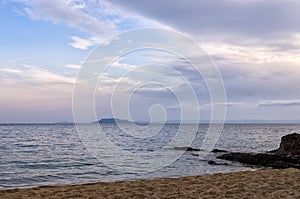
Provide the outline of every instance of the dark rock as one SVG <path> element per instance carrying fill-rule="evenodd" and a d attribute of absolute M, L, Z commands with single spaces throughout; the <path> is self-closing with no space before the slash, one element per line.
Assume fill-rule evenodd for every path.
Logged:
<path fill-rule="evenodd" d="M 282 137 L 280 147 L 279 149 L 271 151 L 268 153 L 250 154 L 252 153 L 228 153 L 217 157 L 217 158 L 231 161 L 235 161 L 246 164 L 253 165 L 268 167 L 279 168 L 289 168 L 291 167 L 300 169 L 300 135 L 295 133 Z"/>
<path fill-rule="evenodd" d="M 212 160 L 210 160 L 209 159 L 208 164 L 213 165 L 229 165 L 226 163 L 218 163 Z"/>
<path fill-rule="evenodd" d="M 215 149 L 211 151 L 214 153 L 228 153 L 228 151 L 220 149 Z"/>
<path fill-rule="evenodd" d="M 177 150 L 193 151 L 200 151 L 200 149 L 189 147 L 175 147 L 172 149 Z"/>
<path fill-rule="evenodd" d="M 279 150 L 278 149 L 274 149 L 276 150 L 267 151 L 267 153 L 275 153 Z"/>
<path fill-rule="evenodd" d="M 208 164 L 212 165 L 216 165 L 218 163 L 214 162 L 216 161 L 210 160 L 209 159 Z"/>
<path fill-rule="evenodd" d="M 200 151 L 201 149 L 194 148 L 190 147 L 187 147 L 186 151 Z"/>
<path fill-rule="evenodd" d="M 278 168 L 289 168 L 291 167 L 300 169 L 300 161 L 299 159 L 290 157 L 277 155 L 267 154 L 260 154 L 240 153 L 228 153 L 230 154 L 225 154 L 218 157 L 216 158 L 232 161 L 236 161 L 245 164 L 261 166 L 267 167 Z"/>
<path fill-rule="evenodd" d="M 294 156 L 300 156 L 300 134 L 294 133 L 282 137 L 281 142 L 279 149 L 275 152 L 277 155 Z"/>

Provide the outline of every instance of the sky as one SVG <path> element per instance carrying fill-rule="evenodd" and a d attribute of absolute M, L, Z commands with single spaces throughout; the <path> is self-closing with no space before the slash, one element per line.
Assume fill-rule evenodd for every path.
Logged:
<path fill-rule="evenodd" d="M 97 47 L 110 46 L 114 39 L 118 39 L 118 34 L 141 28 L 160 28 L 170 30 L 185 35 L 201 46 L 217 67 L 221 75 L 226 93 L 226 120 L 300 120 L 300 114 L 300 1 L 296 0 L 221 0 L 201 1 L 197 0 L 177 1 L 166 0 L 160 1 L 118 0 L 111 1 L 101 0 L 2 0 L 0 4 L 0 92 L 0 123 L 19 123 L 73 121 L 72 97 L 77 76 L 85 65 L 85 61 Z M 180 118 L 180 107 L 185 107 L 192 112 L 196 108 L 188 97 L 179 101 L 171 90 L 184 95 L 187 91 L 186 82 L 180 82 L 186 80 L 196 92 L 201 119 L 208 120 L 211 115 L 211 100 L 203 77 L 196 74 L 187 63 L 167 52 L 145 49 L 120 57 L 113 62 L 95 90 L 95 106 L 97 117 L 104 118 L 112 116 L 111 100 L 114 86 L 119 85 L 119 90 L 115 91 L 119 99 L 125 98 L 131 88 L 138 87 L 132 95 L 129 103 L 131 119 L 138 120 L 160 119 L 176 120 Z M 156 78 L 154 83 L 141 85 L 150 76 Z M 190 51 L 188 55 L 192 57 L 199 53 Z M 181 46 L 181 41 L 174 41 L 173 45 Z M 165 88 L 159 83 L 171 86 Z M 174 69 L 180 72 L 175 75 Z M 168 41 L 162 41 L 166 46 Z M 133 41 L 128 40 L 128 45 Z M 124 74 L 129 75 L 122 78 Z"/>

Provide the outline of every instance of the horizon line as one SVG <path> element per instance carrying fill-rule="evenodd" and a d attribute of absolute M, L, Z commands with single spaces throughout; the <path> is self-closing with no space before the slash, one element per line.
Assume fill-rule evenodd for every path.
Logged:
<path fill-rule="evenodd" d="M 130 123 L 143 124 L 300 124 L 300 120 L 258 120 L 254 119 L 252 120 L 229 120 L 222 122 L 217 121 L 213 122 L 209 122 L 208 120 L 200 120 L 199 122 L 193 121 L 182 121 L 182 122 L 174 120 L 175 121 L 169 120 L 171 121 L 161 122 L 157 121 L 153 122 L 145 121 L 130 121 L 126 120 Z M 0 125 L 65 125 L 70 124 L 68 125 L 83 124 L 88 124 L 99 123 L 100 120 L 92 122 L 83 122 L 77 123 L 69 121 L 61 122 L 0 122 Z M 106 119 L 108 118 L 103 118 Z"/>

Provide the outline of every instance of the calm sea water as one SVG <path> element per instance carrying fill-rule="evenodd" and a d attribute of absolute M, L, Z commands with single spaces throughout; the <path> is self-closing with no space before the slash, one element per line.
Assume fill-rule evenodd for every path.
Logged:
<path fill-rule="evenodd" d="M 167 166 L 159 170 L 151 172 L 122 172 L 106 165 L 99 159 L 95 159 L 89 152 L 81 141 L 74 125 L 0 125 L 0 189 L 6 189 L 22 187 L 28 187 L 48 185 L 78 184 L 103 181 L 113 181 L 143 179 L 149 179 L 159 177 L 173 177 L 193 175 L 199 175 L 223 172 L 227 172 L 252 169 L 238 164 L 229 163 L 229 165 L 209 165 L 207 160 L 214 160 L 222 164 L 221 160 L 217 160 L 215 154 L 209 153 L 205 158 L 199 159 L 197 152 L 185 152 L 178 160 Z M 300 125 L 266 124 L 233 124 L 229 125 L 225 125 L 222 134 L 214 148 L 223 149 L 230 151 L 245 152 L 263 152 L 277 148 L 280 142 L 280 138 L 284 135 L 295 132 L 300 133 Z M 165 146 L 172 138 L 178 129 L 178 125 L 166 125 L 160 133 L 145 139 L 132 137 L 123 132 L 113 124 L 106 124 L 102 126 L 106 133 L 106 135 L 115 145 L 131 152 L 150 151 L 154 151 Z M 209 125 L 200 125 L 195 139 L 191 146 L 196 148 L 200 147 Z M 92 131 L 93 128 L 98 128 L 97 124 L 84 127 Z M 115 163 L 121 159 L 117 155 L 109 158 L 115 158 Z M 190 127 L 188 124 L 182 127 L 188 132 Z M 126 130 L 131 131 L 130 126 Z M 149 128 L 155 130 L 155 126 Z"/>

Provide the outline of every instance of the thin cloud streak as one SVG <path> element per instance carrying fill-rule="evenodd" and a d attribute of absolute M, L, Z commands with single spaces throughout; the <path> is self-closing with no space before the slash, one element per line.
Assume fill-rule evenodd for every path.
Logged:
<path fill-rule="evenodd" d="M 25 65 L 22 69 L 18 69 L 4 68 L 0 69 L 1 72 L 2 70 L 2 76 L 5 75 L 7 81 L 25 84 L 32 84 L 36 85 L 49 84 L 49 85 L 54 84 L 74 84 L 75 82 L 75 77 L 69 77 L 54 73 L 42 68 L 40 68 L 33 66 L 29 65 Z M 9 76 L 12 75 L 14 76 Z"/>
<path fill-rule="evenodd" d="M 288 101 L 272 101 L 262 102 L 258 104 L 258 106 L 269 107 L 273 107 L 288 106 L 300 106 L 300 100 L 292 100 Z"/>

